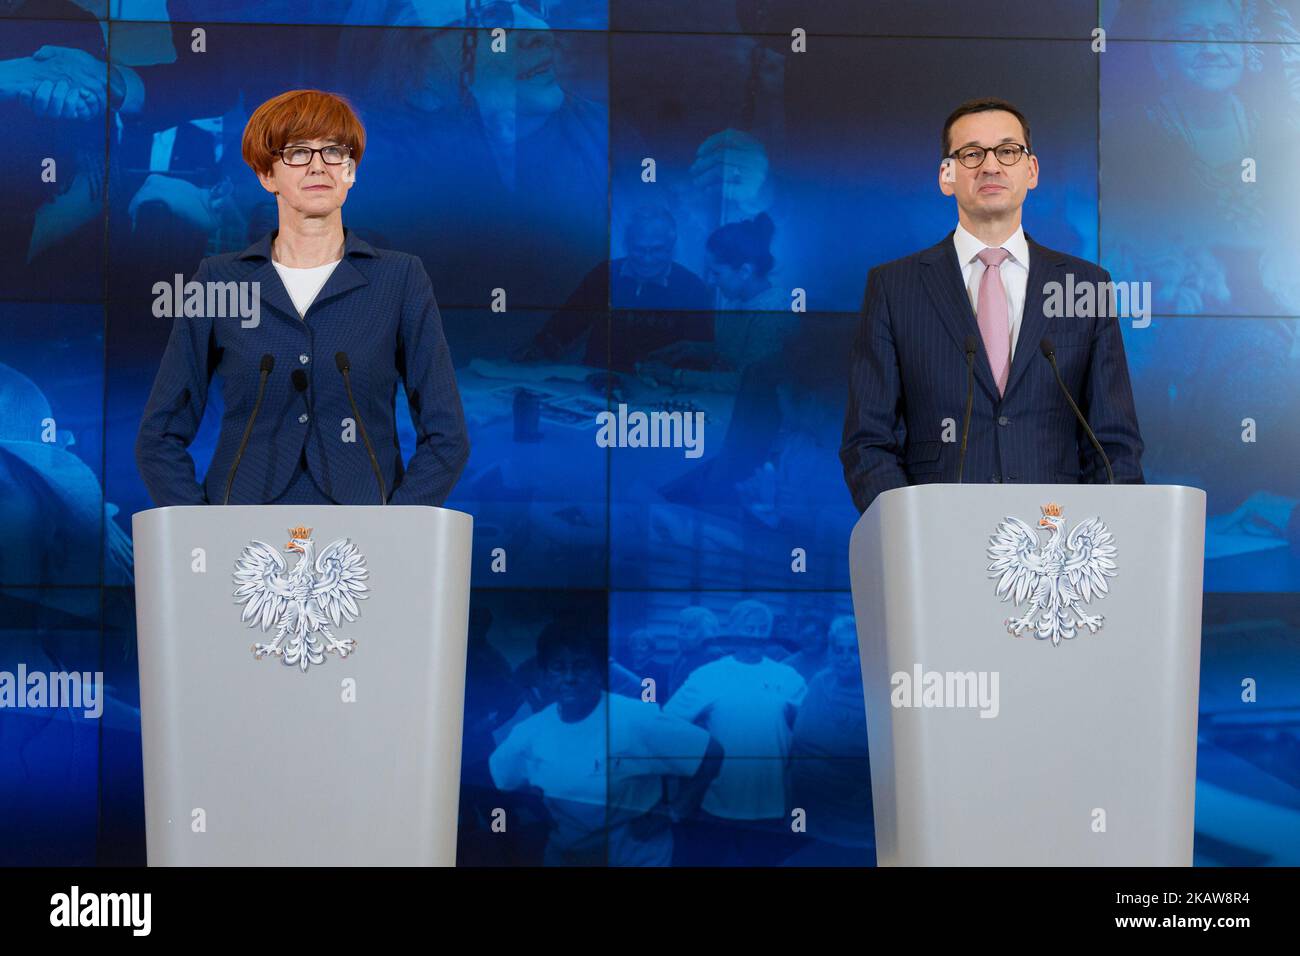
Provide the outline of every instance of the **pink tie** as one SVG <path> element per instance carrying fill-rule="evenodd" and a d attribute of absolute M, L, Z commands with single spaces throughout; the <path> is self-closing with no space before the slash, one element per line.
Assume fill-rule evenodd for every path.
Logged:
<path fill-rule="evenodd" d="M 1011 254 L 1003 248 L 987 248 L 978 253 L 978 258 L 986 266 L 980 281 L 977 299 L 977 320 L 993 376 L 997 384 L 1000 395 L 1004 394 L 1008 379 L 1011 351 L 1008 301 L 1000 273 L 1000 266 Z"/>

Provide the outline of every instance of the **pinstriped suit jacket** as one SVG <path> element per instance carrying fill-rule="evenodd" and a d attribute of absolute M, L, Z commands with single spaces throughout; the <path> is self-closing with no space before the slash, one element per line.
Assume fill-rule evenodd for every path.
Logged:
<path fill-rule="evenodd" d="M 260 323 L 251 329 L 243 327 L 239 316 L 176 317 L 141 423 L 136 444 L 137 465 L 147 488 L 157 506 L 222 502 L 228 472 L 255 401 L 262 354 L 276 357 L 263 402 L 231 492 L 230 503 L 255 504 L 271 501 L 286 488 L 304 452 L 310 472 L 324 493 L 338 504 L 378 504 L 379 490 L 358 428 L 354 440 L 346 442 L 344 420 L 354 418 L 334 354 L 348 353 L 353 394 L 377 455 L 391 504 L 442 505 L 468 459 L 468 440 L 456 378 L 429 276 L 417 256 L 374 248 L 345 228 L 344 256 L 301 319 L 270 258 L 274 231 L 244 251 L 204 258 L 193 278 L 198 282 L 260 282 Z M 198 484 L 188 448 L 199 427 L 213 373 L 221 374 L 225 407 L 218 443 L 204 483 Z M 403 467 L 394 417 L 398 380 L 404 383 L 419 442 L 408 466 Z M 290 375 L 297 368 L 307 374 L 307 392 L 296 391 Z"/>
<path fill-rule="evenodd" d="M 857 508 L 863 512 L 882 491 L 912 484 L 956 481 L 966 392 L 965 339 L 973 333 L 978 343 L 971 423 L 963 482 L 1072 483 L 1107 481 L 1104 465 L 1071 411 L 1039 346 L 1042 337 L 1051 338 L 1063 379 L 1111 460 L 1116 482 L 1143 483 L 1140 458 L 1143 451 L 1118 319 L 1113 315 L 1091 318 L 1047 317 L 1048 283 L 1107 282 L 1110 274 L 1093 263 L 1043 247 L 1029 238 L 1030 266 L 1023 317 L 1004 396 L 999 397 L 950 235 L 933 247 L 870 270 L 851 360 L 849 396 L 840 455 L 846 480 Z M 955 440 L 945 441 L 945 419 L 955 421 Z"/>

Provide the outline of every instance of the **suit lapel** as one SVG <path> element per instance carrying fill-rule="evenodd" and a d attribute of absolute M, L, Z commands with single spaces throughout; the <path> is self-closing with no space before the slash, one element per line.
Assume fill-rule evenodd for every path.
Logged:
<path fill-rule="evenodd" d="M 998 392 L 984 348 L 976 317 L 971 307 L 967 291 L 963 283 L 951 232 L 945 239 L 925 252 L 921 258 L 924 285 L 951 339 L 964 356 L 966 336 L 974 334 L 978 350 L 974 365 L 975 378 L 994 401 L 998 401 Z"/>
<path fill-rule="evenodd" d="M 258 263 L 246 280 L 257 283 L 261 303 L 270 306 L 283 318 L 296 322 L 300 321 L 298 313 L 279 275 L 269 259 Z"/>
<path fill-rule="evenodd" d="M 257 282 L 261 302 L 272 307 L 283 318 L 296 324 L 303 321 L 271 259 L 271 243 L 278 230 L 270 233 L 241 253 L 240 258 L 253 266 L 245 281 Z M 345 248 L 344 255 L 308 309 L 308 316 L 322 303 L 368 283 L 367 279 L 351 260 L 353 252 L 372 257 L 374 253 L 370 246 L 345 227 Z"/>
<path fill-rule="evenodd" d="M 1006 387 L 1006 395 L 1010 393 L 1033 361 L 1046 361 L 1040 357 L 1039 345 L 1047 326 L 1048 320 L 1045 313 L 1046 287 L 1049 282 L 1059 279 L 1058 272 L 1064 263 L 1064 258 L 1057 253 L 1033 242 L 1026 234 L 1030 255 L 1030 265 L 1021 324 Z"/>
<path fill-rule="evenodd" d="M 349 258 L 345 255 L 332 272 L 326 282 L 308 309 L 308 315 L 325 301 L 344 294 L 356 288 L 368 284 L 366 279 Z"/>

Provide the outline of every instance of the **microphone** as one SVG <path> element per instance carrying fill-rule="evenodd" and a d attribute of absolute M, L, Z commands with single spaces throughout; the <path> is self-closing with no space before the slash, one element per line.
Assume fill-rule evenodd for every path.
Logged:
<path fill-rule="evenodd" d="M 291 381 L 294 388 L 298 393 L 306 393 L 308 386 L 308 380 L 305 372 L 301 368 L 293 370 L 291 374 Z"/>
<path fill-rule="evenodd" d="M 274 356 L 268 353 L 262 356 L 260 366 L 259 383 L 254 405 L 248 421 L 240 444 L 228 475 L 224 496 L 223 505 L 228 505 L 233 482 L 244 452 L 249 442 L 254 424 L 262 402 L 267 381 L 274 366 Z"/>
<path fill-rule="evenodd" d="M 968 435 L 972 414 L 973 399 L 974 361 L 977 349 L 977 341 L 975 335 L 967 335 L 964 342 L 965 359 L 967 367 L 967 391 L 961 443 L 959 458 L 958 483 L 962 483 L 962 479 L 967 448 Z"/>
<path fill-rule="evenodd" d="M 350 382 L 350 363 L 345 352 L 340 351 L 336 353 L 335 359 L 338 370 L 342 374 L 348 398 L 370 460 L 371 465 L 377 481 L 382 505 L 387 504 L 385 487 L 381 471 L 375 454 L 354 398 Z"/>
<path fill-rule="evenodd" d="M 1051 365 L 1059 386 L 1075 416 L 1086 432 L 1094 447 L 1104 463 L 1110 485 L 1115 483 L 1113 472 L 1109 460 L 1091 427 L 1073 399 L 1060 374 L 1055 355 L 1054 346 L 1049 338 L 1045 337 L 1040 341 L 1040 349 Z"/>

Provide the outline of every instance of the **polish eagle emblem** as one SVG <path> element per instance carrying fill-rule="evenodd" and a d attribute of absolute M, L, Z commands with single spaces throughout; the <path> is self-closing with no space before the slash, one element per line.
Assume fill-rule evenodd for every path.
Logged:
<path fill-rule="evenodd" d="M 249 627 L 276 628 L 273 641 L 253 644 L 254 657 L 278 656 L 285 665 L 297 666 L 305 673 L 311 665 L 324 664 L 326 652 L 345 658 L 357 648 L 354 639 L 337 639 L 330 626 L 339 627 L 341 621 L 353 622 L 359 614 L 358 600 L 368 598 L 364 557 L 348 538 L 339 538 L 317 553 L 311 529 L 300 526 L 290 529 L 285 551 L 301 555 L 291 570 L 283 553 L 263 541 L 254 540 L 247 544 L 235 566 L 233 577 L 235 603 L 245 605 L 241 618 Z"/>
<path fill-rule="evenodd" d="M 992 562 L 988 567 L 989 578 L 997 578 L 996 593 L 1002 601 L 1012 600 L 1018 608 L 1027 598 L 1030 602 L 1023 616 L 1004 621 L 1009 633 L 1018 637 L 1031 628 L 1038 640 L 1051 640 L 1054 646 L 1074 637 L 1084 627 L 1094 634 L 1103 626 L 1104 615 L 1087 613 L 1082 605 L 1108 593 L 1107 578 L 1116 577 L 1116 550 L 1111 533 L 1097 516 L 1080 522 L 1066 535 L 1062 506 L 1055 503 L 1043 505 L 1037 530 L 1016 517 L 1004 517 L 991 537 L 987 554 Z M 1047 541 L 1040 542 L 1038 529 L 1046 529 Z"/>

